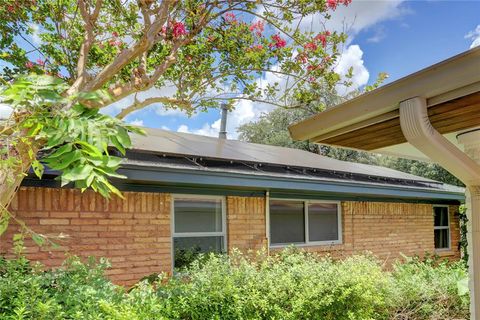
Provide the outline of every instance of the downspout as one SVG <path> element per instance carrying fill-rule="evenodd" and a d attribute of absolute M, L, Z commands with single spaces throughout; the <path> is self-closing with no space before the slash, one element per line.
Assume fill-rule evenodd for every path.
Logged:
<path fill-rule="evenodd" d="M 471 319 L 480 320 L 480 165 L 473 159 L 463 152 L 438 132 L 432 125 L 428 116 L 426 98 L 416 97 L 400 102 L 399 106 L 400 112 L 400 122 L 402 131 L 407 141 L 424 154 L 434 161 L 438 163 L 461 180 L 466 185 L 467 193 L 467 205 L 469 216 L 469 249 L 470 296 L 471 300 L 470 307 Z"/>

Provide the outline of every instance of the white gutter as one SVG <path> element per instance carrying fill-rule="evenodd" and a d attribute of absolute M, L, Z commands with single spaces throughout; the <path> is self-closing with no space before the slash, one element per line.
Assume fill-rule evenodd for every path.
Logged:
<path fill-rule="evenodd" d="M 427 111 L 427 102 L 425 98 L 416 97 L 401 102 L 399 106 L 400 114 L 400 122 L 402 131 L 408 142 L 431 159 L 438 163 L 460 179 L 467 186 L 467 205 L 469 216 L 469 262 L 471 307 L 471 319 L 475 319 L 480 320 L 480 165 L 473 159 L 459 149 L 437 131 L 435 129 L 430 122 Z"/>

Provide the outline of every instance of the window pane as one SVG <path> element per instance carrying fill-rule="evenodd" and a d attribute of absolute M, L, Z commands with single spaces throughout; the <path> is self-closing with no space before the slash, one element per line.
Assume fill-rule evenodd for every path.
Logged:
<path fill-rule="evenodd" d="M 214 252 L 220 253 L 224 251 L 223 244 L 223 236 L 211 236 L 207 237 L 177 237 L 173 239 L 174 245 L 174 267 L 179 268 L 187 265 L 191 263 L 197 257 L 199 253 L 203 253 Z"/>
<path fill-rule="evenodd" d="M 338 228 L 338 211 L 337 204 L 331 203 L 311 203 L 308 207 L 308 212 L 309 241 L 333 241 L 339 239 Z"/>
<path fill-rule="evenodd" d="M 174 213 L 175 217 L 174 222 L 174 229 L 176 233 L 195 232 L 222 232 L 222 203 L 221 199 L 175 199 L 174 204 Z"/>
<path fill-rule="evenodd" d="M 272 200 L 270 203 L 270 223 L 271 243 L 274 244 L 301 243 L 305 242 L 305 232 L 304 209 L 304 205 L 302 201 L 282 201 Z"/>
<path fill-rule="evenodd" d="M 434 207 L 434 226 L 448 226 L 448 208 L 446 207 Z"/>
<path fill-rule="evenodd" d="M 439 230 L 434 230 L 434 238 L 435 248 L 438 249 L 445 249 L 449 248 L 449 230 L 447 229 L 437 229 Z"/>

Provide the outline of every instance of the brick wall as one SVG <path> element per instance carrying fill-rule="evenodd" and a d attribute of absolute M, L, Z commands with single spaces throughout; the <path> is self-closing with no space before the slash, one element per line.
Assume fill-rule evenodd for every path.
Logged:
<path fill-rule="evenodd" d="M 48 267 L 56 267 L 61 264 L 67 251 L 84 257 L 88 256 L 107 257 L 113 265 L 108 274 L 113 281 L 120 284 L 131 285 L 144 276 L 156 272 L 171 272 L 171 239 L 170 222 L 171 198 L 169 194 L 153 193 L 140 193 L 124 192 L 125 200 L 115 198 L 109 201 L 90 191 L 83 193 L 70 189 L 30 188 L 21 187 L 10 209 L 38 233 L 55 235 L 61 232 L 69 235 L 68 239 L 57 242 L 62 246 L 58 249 L 40 248 L 27 239 L 26 244 L 28 258 L 40 261 Z M 342 244 L 329 246 L 311 246 L 303 248 L 310 251 L 329 253 L 333 256 L 339 258 L 355 253 L 370 251 L 386 262 L 391 262 L 403 253 L 407 255 L 421 255 L 434 252 L 433 227 L 433 205 L 422 204 L 367 202 L 342 202 Z M 227 199 L 227 240 L 229 252 L 235 247 L 245 251 L 250 249 L 257 250 L 266 247 L 265 208 L 265 199 L 258 197 L 229 197 Z M 451 251 L 441 252 L 443 257 L 459 258 L 458 243 L 460 235 L 458 216 L 458 206 L 450 206 L 451 240 Z M 0 254 L 11 254 L 11 239 L 17 227 L 13 224 L 0 239 Z"/>
<path fill-rule="evenodd" d="M 267 242 L 265 224 L 265 199 L 257 197 L 227 197 L 227 233 L 228 251 L 232 250 L 233 248 L 237 248 L 243 251 L 254 250 L 260 250 L 266 247 Z"/>
<path fill-rule="evenodd" d="M 31 188 L 22 187 L 11 205 L 12 211 L 29 226 L 37 232 L 43 234 L 57 235 L 61 232 L 68 235 L 69 239 L 54 241 L 61 245 L 60 249 L 40 248 L 27 239 L 25 244 L 27 248 L 27 258 L 34 260 L 39 260 L 48 267 L 56 267 L 61 264 L 67 251 L 83 257 L 92 256 L 108 258 L 113 266 L 107 273 L 113 281 L 120 284 L 129 285 L 134 283 L 144 276 L 156 272 L 171 271 L 170 203 L 170 195 L 155 193 L 138 193 L 124 192 L 125 200 L 117 198 L 107 201 L 99 195 L 87 190 L 82 194 L 79 190 L 67 189 Z M 13 224 L 0 240 L 0 253 L 11 253 L 11 242 L 13 233 L 18 232 Z"/>
<path fill-rule="evenodd" d="M 369 202 L 342 202 L 342 244 L 327 246 L 312 246 L 304 247 L 307 251 L 329 254 L 335 258 L 341 258 L 353 254 L 363 253 L 367 251 L 371 252 L 382 260 L 389 264 L 405 255 L 410 256 L 418 255 L 423 257 L 426 253 L 435 254 L 433 226 L 433 206 L 428 204 Z M 458 212 L 458 206 L 450 206 L 451 250 L 438 252 L 438 256 L 456 259 L 460 257 L 458 246 L 460 235 Z"/>

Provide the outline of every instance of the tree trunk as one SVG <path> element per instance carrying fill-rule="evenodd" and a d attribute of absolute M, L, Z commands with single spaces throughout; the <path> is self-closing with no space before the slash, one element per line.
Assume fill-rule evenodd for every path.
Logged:
<path fill-rule="evenodd" d="M 18 189 L 31 166 L 32 162 L 35 158 L 36 154 L 39 149 L 39 144 L 34 141 L 29 140 L 21 135 L 13 138 L 17 141 L 15 148 L 11 142 L 7 142 L 7 145 L 10 151 L 8 156 L 9 158 L 2 161 L 10 160 L 13 158 L 16 160 L 12 164 L 8 164 L 0 169 L 0 217 L 4 212 L 2 211 L 7 210 Z M 10 140 L 9 138 L 4 140 Z"/>

